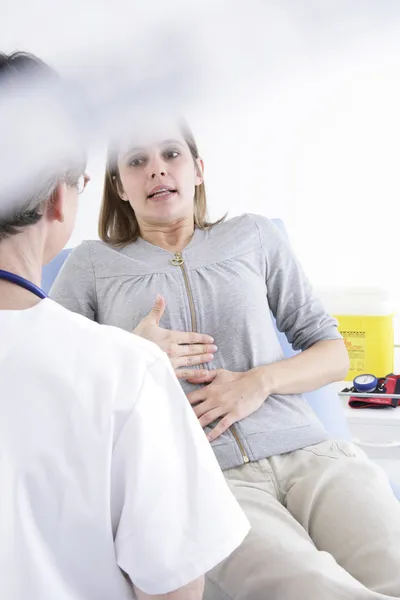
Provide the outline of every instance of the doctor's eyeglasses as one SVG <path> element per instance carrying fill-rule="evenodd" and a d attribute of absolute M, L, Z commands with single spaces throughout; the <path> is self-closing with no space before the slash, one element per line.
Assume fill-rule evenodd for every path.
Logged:
<path fill-rule="evenodd" d="M 78 178 L 76 185 L 78 192 L 78 194 L 82 194 L 90 180 L 90 176 L 85 173 Z"/>

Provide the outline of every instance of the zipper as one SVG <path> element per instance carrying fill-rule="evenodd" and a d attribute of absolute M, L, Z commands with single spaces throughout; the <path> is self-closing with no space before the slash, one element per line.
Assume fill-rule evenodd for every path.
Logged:
<path fill-rule="evenodd" d="M 238 433 L 236 428 L 233 424 L 230 428 L 232 434 L 237 444 L 242 455 L 243 460 L 245 464 L 249 463 L 250 461 L 248 456 L 241 441 Z"/>
<path fill-rule="evenodd" d="M 192 331 L 197 333 L 197 323 L 194 304 L 193 296 L 186 269 L 184 263 L 184 259 L 181 252 L 176 252 L 172 261 L 172 265 L 180 267 L 184 279 L 186 291 L 188 297 L 191 316 Z"/>
<path fill-rule="evenodd" d="M 197 333 L 197 323 L 194 304 L 193 296 L 187 272 L 184 262 L 184 259 L 181 252 L 175 252 L 174 257 L 172 260 L 172 265 L 180 268 L 183 275 L 186 290 L 188 298 L 191 317 L 192 331 Z M 229 428 L 239 448 L 243 460 L 245 464 L 250 462 L 249 458 L 240 439 L 239 435 L 235 426 L 233 425 Z"/>

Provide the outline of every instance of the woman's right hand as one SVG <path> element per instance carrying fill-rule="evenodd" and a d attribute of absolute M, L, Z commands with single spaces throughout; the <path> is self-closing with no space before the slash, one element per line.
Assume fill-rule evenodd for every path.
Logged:
<path fill-rule="evenodd" d="M 178 379 L 201 378 L 209 371 L 186 368 L 212 361 L 217 348 L 214 344 L 213 338 L 207 335 L 193 332 L 182 332 L 165 329 L 158 325 L 164 313 L 166 305 L 165 300 L 162 296 L 158 295 L 155 303 L 149 314 L 143 318 L 135 329 L 133 333 L 157 344 L 169 357 Z"/>

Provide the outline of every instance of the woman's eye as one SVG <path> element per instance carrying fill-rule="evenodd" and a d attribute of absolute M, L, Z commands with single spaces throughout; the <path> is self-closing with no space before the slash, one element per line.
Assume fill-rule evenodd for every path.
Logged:
<path fill-rule="evenodd" d="M 146 163 L 146 158 L 144 157 L 137 157 L 130 159 L 129 164 L 129 165 L 135 167 L 141 166 Z"/>
<path fill-rule="evenodd" d="M 172 159 L 176 158 L 181 154 L 176 150 L 168 150 L 164 152 L 164 157 L 167 159 Z"/>

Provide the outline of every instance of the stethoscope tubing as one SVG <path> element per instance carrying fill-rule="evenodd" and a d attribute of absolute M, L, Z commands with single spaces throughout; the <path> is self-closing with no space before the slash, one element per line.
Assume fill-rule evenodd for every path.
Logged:
<path fill-rule="evenodd" d="M 8 271 L 0 269 L 0 279 L 4 280 L 23 288 L 35 295 L 41 299 L 47 298 L 46 293 L 39 287 L 34 284 L 28 280 L 20 276 Z"/>

